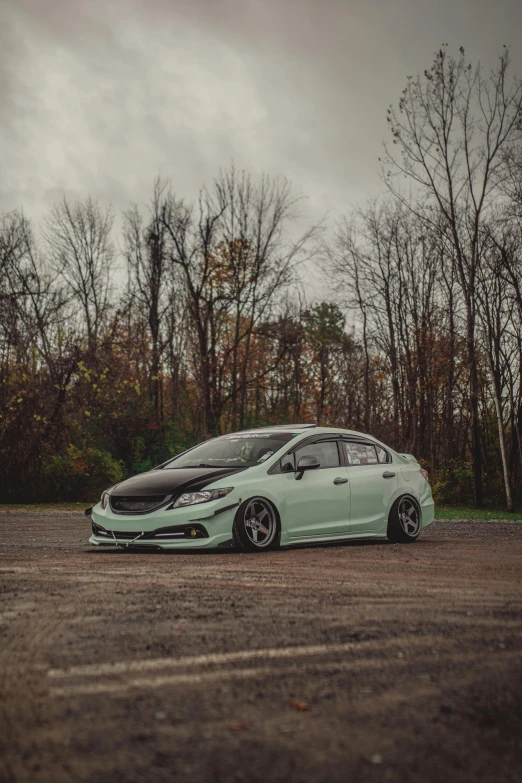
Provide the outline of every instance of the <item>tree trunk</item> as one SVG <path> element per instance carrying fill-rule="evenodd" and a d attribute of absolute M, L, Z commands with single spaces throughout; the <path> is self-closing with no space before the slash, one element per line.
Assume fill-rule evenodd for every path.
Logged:
<path fill-rule="evenodd" d="M 512 513 L 513 509 L 513 504 L 508 465 L 504 426 L 502 412 L 500 389 L 500 385 L 498 375 L 495 371 L 491 354 L 488 351 L 488 365 L 490 372 L 492 381 L 495 409 L 497 421 L 499 441 L 506 497 L 507 511 Z"/>
<path fill-rule="evenodd" d="M 467 346 L 470 376 L 470 395 L 472 435 L 472 463 L 473 471 L 474 503 L 476 508 L 483 508 L 482 481 L 482 464 L 479 411 L 479 384 L 476 358 L 475 339 L 475 324 L 470 301 L 466 301 L 467 315 Z"/>

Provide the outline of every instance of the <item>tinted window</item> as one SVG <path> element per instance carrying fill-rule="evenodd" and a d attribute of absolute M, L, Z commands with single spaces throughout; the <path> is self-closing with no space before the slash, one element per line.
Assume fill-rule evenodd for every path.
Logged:
<path fill-rule="evenodd" d="M 240 433 L 223 436 L 208 441 L 181 455 L 165 465 L 163 469 L 172 469 L 186 467 L 250 467 L 264 462 L 296 436 L 297 433 L 283 432 L 276 433 Z"/>
<path fill-rule="evenodd" d="M 377 452 L 375 447 L 373 445 L 358 443 L 348 442 L 344 441 L 344 446 L 347 458 L 348 465 L 363 465 L 378 464 Z"/>
<path fill-rule="evenodd" d="M 333 441 L 323 441 L 325 442 L 314 443 L 304 446 L 296 451 L 296 464 L 298 464 L 300 458 L 304 456 L 313 456 L 318 458 L 320 463 L 320 468 L 336 467 L 340 465 L 339 456 L 337 446 L 337 442 Z"/>

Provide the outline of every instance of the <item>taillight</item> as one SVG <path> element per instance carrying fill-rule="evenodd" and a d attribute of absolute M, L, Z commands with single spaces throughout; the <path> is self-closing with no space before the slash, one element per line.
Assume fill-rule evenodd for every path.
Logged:
<path fill-rule="evenodd" d="M 421 468 L 420 471 L 420 472 L 427 481 L 429 481 L 429 474 L 427 470 Z"/>

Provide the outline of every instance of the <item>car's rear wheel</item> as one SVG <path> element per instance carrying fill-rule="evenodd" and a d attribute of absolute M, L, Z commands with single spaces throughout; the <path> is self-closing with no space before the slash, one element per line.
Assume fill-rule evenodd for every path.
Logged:
<path fill-rule="evenodd" d="M 419 536 L 421 529 L 421 517 L 420 510 L 417 503 L 409 496 L 402 496 L 395 501 L 390 512 L 388 521 L 387 534 L 388 539 L 393 543 L 413 543 Z"/>
<path fill-rule="evenodd" d="M 279 521 L 277 511 L 271 502 L 261 497 L 253 497 L 244 501 L 239 508 L 234 519 L 233 534 L 236 548 L 242 551 L 255 552 L 277 548 L 279 544 Z"/>

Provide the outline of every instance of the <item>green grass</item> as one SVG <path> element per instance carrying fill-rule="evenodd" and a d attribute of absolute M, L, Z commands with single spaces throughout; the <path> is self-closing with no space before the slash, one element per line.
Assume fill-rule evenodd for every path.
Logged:
<path fill-rule="evenodd" d="M 503 509 L 477 509 L 470 507 L 458 507 L 435 505 L 435 519 L 469 519 L 492 520 L 497 519 L 522 520 L 522 512 L 508 512 Z"/>

